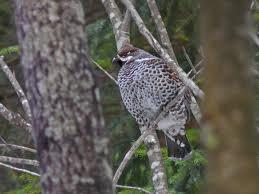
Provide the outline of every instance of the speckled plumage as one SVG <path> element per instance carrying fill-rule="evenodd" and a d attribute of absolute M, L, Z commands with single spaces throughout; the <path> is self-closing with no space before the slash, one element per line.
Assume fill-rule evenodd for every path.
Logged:
<path fill-rule="evenodd" d="M 127 109 L 136 120 L 140 126 L 147 126 L 151 120 L 160 108 L 165 106 L 174 99 L 184 86 L 183 82 L 179 79 L 178 74 L 171 69 L 163 60 L 152 55 L 140 49 L 130 46 L 125 46 L 118 54 L 115 61 L 121 66 L 118 76 L 118 81 L 122 99 Z M 172 107 L 170 107 L 170 112 L 167 112 L 166 116 L 158 122 L 158 128 L 164 132 L 166 136 L 169 154 L 170 157 L 177 159 L 184 159 L 191 154 L 191 149 L 185 134 L 185 125 L 188 115 L 188 108 L 189 104 L 188 99 L 190 94 L 188 91 L 186 94 L 180 97 Z"/>

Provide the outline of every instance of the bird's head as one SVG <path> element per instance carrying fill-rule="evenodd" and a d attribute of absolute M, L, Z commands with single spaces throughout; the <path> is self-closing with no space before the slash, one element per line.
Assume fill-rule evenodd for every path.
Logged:
<path fill-rule="evenodd" d="M 139 53 L 137 52 L 141 49 L 139 49 L 128 44 L 128 45 L 123 46 L 119 51 L 117 55 L 113 58 L 112 63 L 115 65 L 123 66 L 123 65 L 131 60 L 135 60 L 134 59 Z"/>

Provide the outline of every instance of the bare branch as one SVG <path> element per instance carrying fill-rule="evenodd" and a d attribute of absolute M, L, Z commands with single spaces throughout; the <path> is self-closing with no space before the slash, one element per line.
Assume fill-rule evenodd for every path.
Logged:
<path fill-rule="evenodd" d="M 131 43 L 130 42 L 130 33 L 129 35 L 130 27 L 131 17 L 129 9 L 128 11 L 127 9 L 122 23 L 120 29 L 120 31 L 119 40 L 116 42 L 117 44 L 118 51 L 123 45 Z"/>
<path fill-rule="evenodd" d="M 179 76 L 181 79 L 185 84 L 187 86 L 192 90 L 194 94 L 200 98 L 203 98 L 204 94 L 202 90 L 190 79 L 188 77 L 184 71 L 178 66 L 174 60 L 172 60 L 168 53 L 160 46 L 159 42 L 155 39 L 151 33 L 146 27 L 143 21 L 136 10 L 131 2 L 127 0 L 121 0 L 126 7 L 130 10 L 132 17 L 136 23 L 138 27 L 141 34 L 146 38 L 149 43 L 157 52 L 167 63 L 171 64 L 174 69 L 178 72 Z"/>
<path fill-rule="evenodd" d="M 117 86 L 118 84 L 118 83 L 114 77 L 108 73 L 105 69 L 100 66 L 102 65 L 100 65 L 95 61 L 92 59 L 90 60 L 102 71 L 112 80 L 116 83 Z"/>
<path fill-rule="evenodd" d="M 121 41 L 119 41 L 120 37 L 120 29 L 122 22 L 122 16 L 120 11 L 117 5 L 114 0 L 102 0 L 102 2 L 105 8 L 110 20 L 112 24 L 113 31 L 115 36 L 117 47 L 117 49 L 119 49 L 121 45 L 117 44 Z"/>
<path fill-rule="evenodd" d="M 123 45 L 127 44 L 130 44 L 130 32 L 131 18 L 131 14 L 129 10 L 127 9 L 122 22 L 120 29 L 120 35 L 118 43 L 117 43 L 119 47 L 117 48 L 120 49 Z M 135 4 L 135 0 L 131 0 L 132 3 Z"/>
<path fill-rule="evenodd" d="M 39 174 L 25 169 L 15 167 L 4 163 L 0 162 L 0 165 L 11 169 L 14 170 L 26 173 L 30 174 L 34 176 L 41 176 Z"/>
<path fill-rule="evenodd" d="M 124 17 L 124 19 L 122 19 L 122 15 L 115 1 L 113 0 L 102 0 L 102 2 L 105 8 L 110 20 L 112 24 L 113 30 L 115 36 L 117 49 L 118 50 L 125 44 L 130 43 L 130 38 L 129 34 L 131 17 L 130 13 L 127 9 Z M 132 0 L 133 4 L 135 1 L 136 0 Z"/>
<path fill-rule="evenodd" d="M 138 187 L 128 186 L 120 185 L 116 185 L 116 188 L 129 189 L 137 190 L 140 191 L 144 193 L 150 194 L 152 193 L 142 188 Z"/>
<path fill-rule="evenodd" d="M 23 107 L 25 112 L 26 112 L 28 118 L 30 123 L 31 123 L 31 112 L 27 98 L 23 90 L 13 74 L 7 65 L 4 61 L 2 57 L 0 57 L 0 66 L 1 68 L 8 78 L 16 92 Z"/>
<path fill-rule="evenodd" d="M 25 159 L 19 158 L 10 157 L 4 156 L 0 156 L 0 161 L 2 162 L 6 162 L 14 164 L 30 165 L 38 167 L 39 166 L 39 162 L 36 160 Z"/>
<path fill-rule="evenodd" d="M 188 54 L 184 46 L 182 46 L 182 49 L 184 53 L 185 57 L 186 58 L 194 73 L 196 74 L 197 72 Z"/>
<path fill-rule="evenodd" d="M 199 71 L 190 78 L 193 80 L 194 80 L 203 72 L 204 68 L 200 68 L 202 69 L 198 70 Z"/>
<path fill-rule="evenodd" d="M 10 147 L 16 149 L 23 150 L 21 151 L 26 151 L 34 153 L 37 153 L 37 150 L 35 149 L 26 147 L 13 144 L 9 144 L 7 143 L 5 144 L 0 144 L 0 147 L 8 147 L 6 148 Z"/>
<path fill-rule="evenodd" d="M 132 157 L 134 153 L 142 143 L 145 137 L 149 134 L 151 133 L 149 131 L 145 131 L 138 139 L 138 140 L 134 142 L 134 143 L 128 152 L 127 152 L 122 161 L 120 164 L 120 165 L 116 171 L 116 172 L 113 178 L 113 184 L 116 185 L 117 185 L 117 183 L 120 177 L 128 162 Z"/>
<path fill-rule="evenodd" d="M 13 112 L 8 109 L 2 104 L 0 102 L 0 115 L 4 117 L 7 120 L 13 125 L 17 127 L 25 129 L 29 132 L 33 131 L 32 130 L 31 124 L 26 122 L 22 117 L 20 114 L 16 113 Z"/>
<path fill-rule="evenodd" d="M 12 150 L 8 145 L 4 138 L 0 135 L 0 139 L 8 150 L 11 151 Z"/>
<path fill-rule="evenodd" d="M 152 17 L 155 23 L 157 32 L 158 32 L 161 42 L 162 45 L 167 51 L 170 56 L 176 63 L 178 66 L 178 62 L 172 47 L 171 42 L 166 29 L 163 21 L 159 10 L 155 0 L 147 0 L 148 5 L 151 12 Z"/>
<path fill-rule="evenodd" d="M 195 69 L 199 69 L 202 63 L 203 63 L 203 59 L 202 59 L 198 62 L 199 63 L 195 65 Z M 187 74 L 187 75 L 189 78 L 191 74 L 192 74 L 194 70 L 192 68 Z"/>

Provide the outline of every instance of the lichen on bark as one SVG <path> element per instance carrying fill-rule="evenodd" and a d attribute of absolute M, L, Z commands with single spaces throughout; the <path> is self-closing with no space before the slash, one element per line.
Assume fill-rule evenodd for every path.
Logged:
<path fill-rule="evenodd" d="M 41 182 L 43 193 L 53 193 L 57 194 L 72 193 L 94 193 L 99 194 L 112 193 L 112 183 L 111 185 L 112 174 L 108 159 L 107 140 L 99 99 L 97 96 L 98 90 L 90 65 L 89 59 L 87 55 L 87 43 L 85 39 L 84 24 L 84 14 L 79 0 L 73 0 L 59 1 L 37 0 L 15 0 L 16 22 L 18 38 L 21 49 L 21 62 L 23 67 L 27 91 L 32 114 L 33 134 L 37 147 L 39 157 L 41 176 Z"/>

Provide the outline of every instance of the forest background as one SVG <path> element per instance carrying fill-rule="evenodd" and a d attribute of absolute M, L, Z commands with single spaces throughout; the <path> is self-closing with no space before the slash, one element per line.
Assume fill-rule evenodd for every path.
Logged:
<path fill-rule="evenodd" d="M 195 66 L 202 60 L 202 51 L 199 38 L 199 3 L 195 0 L 160 0 L 158 4 L 163 20 L 165 24 L 177 58 L 180 65 L 188 73 L 191 69 L 186 53 Z M 134 141 L 139 137 L 140 133 L 135 122 L 125 109 L 122 103 L 117 86 L 101 71 L 93 63 L 93 67 L 100 88 L 105 120 L 111 139 L 110 147 L 112 153 L 111 157 L 114 171 L 118 167 L 124 155 L 129 149 Z M 207 162 L 204 156 L 200 142 L 200 130 L 193 118 L 188 123 L 188 130 L 187 134 L 194 150 L 194 156 L 191 160 L 185 161 L 174 162 L 168 159 L 162 134 L 158 134 L 161 144 L 167 172 L 170 192 L 179 194 L 190 193 L 192 194 L 199 193 L 204 183 L 205 166 Z M 111 64 L 111 60 L 116 53 L 116 46 L 114 36 L 108 16 L 104 14 L 94 21 L 88 24 L 86 28 L 86 34 L 88 41 L 89 50 L 91 57 L 113 76 L 116 77 L 118 70 Z M 19 63 L 19 53 L 17 49 L 17 42 L 15 30 L 13 10 L 10 1 L 4 0 L 0 0 L 0 55 L 4 55 L 7 62 L 19 82 L 23 86 L 24 82 L 20 64 Z M 119 184 L 126 185 L 136 186 L 151 190 L 152 186 L 151 175 L 150 169 L 146 155 L 146 150 L 143 144 L 137 151 L 119 180 Z M 31 175 L 14 171 L 0 166 L 0 193 L 8 194 L 15 193 L 31 193 L 35 194 L 40 193 L 39 178 Z M 33 147 L 32 138 L 23 130 L 10 125 L 5 119 L 0 118 L 0 135 L 7 143 L 14 144 L 23 145 L 27 147 Z M 14 91 L 4 73 L 0 72 L 0 101 L 13 111 L 18 112 L 23 115 L 22 107 Z M 139 33 L 136 26 L 132 24 L 131 35 L 132 44 L 156 55 L 144 38 Z M 152 34 L 156 35 L 156 30 L 151 18 L 150 13 L 145 1 L 138 1 L 138 10 Z M 10 150 L 0 146 L 0 154 L 8 156 L 23 157 L 35 159 L 35 154 L 14 150 Z M 251 12 L 254 24 L 254 30 L 259 33 L 259 12 L 256 6 L 257 2 Z M 194 81 L 201 86 L 203 82 L 202 76 L 197 76 Z M 122 189 L 120 194 L 132 193 L 132 190 Z M 259 52 L 257 52 L 255 58 L 258 68 L 259 62 Z M 259 81 L 257 81 L 257 91 L 259 91 Z M 259 110 L 259 103 L 257 103 L 257 110 Z M 30 167 L 31 170 L 36 170 L 34 167 Z"/>

